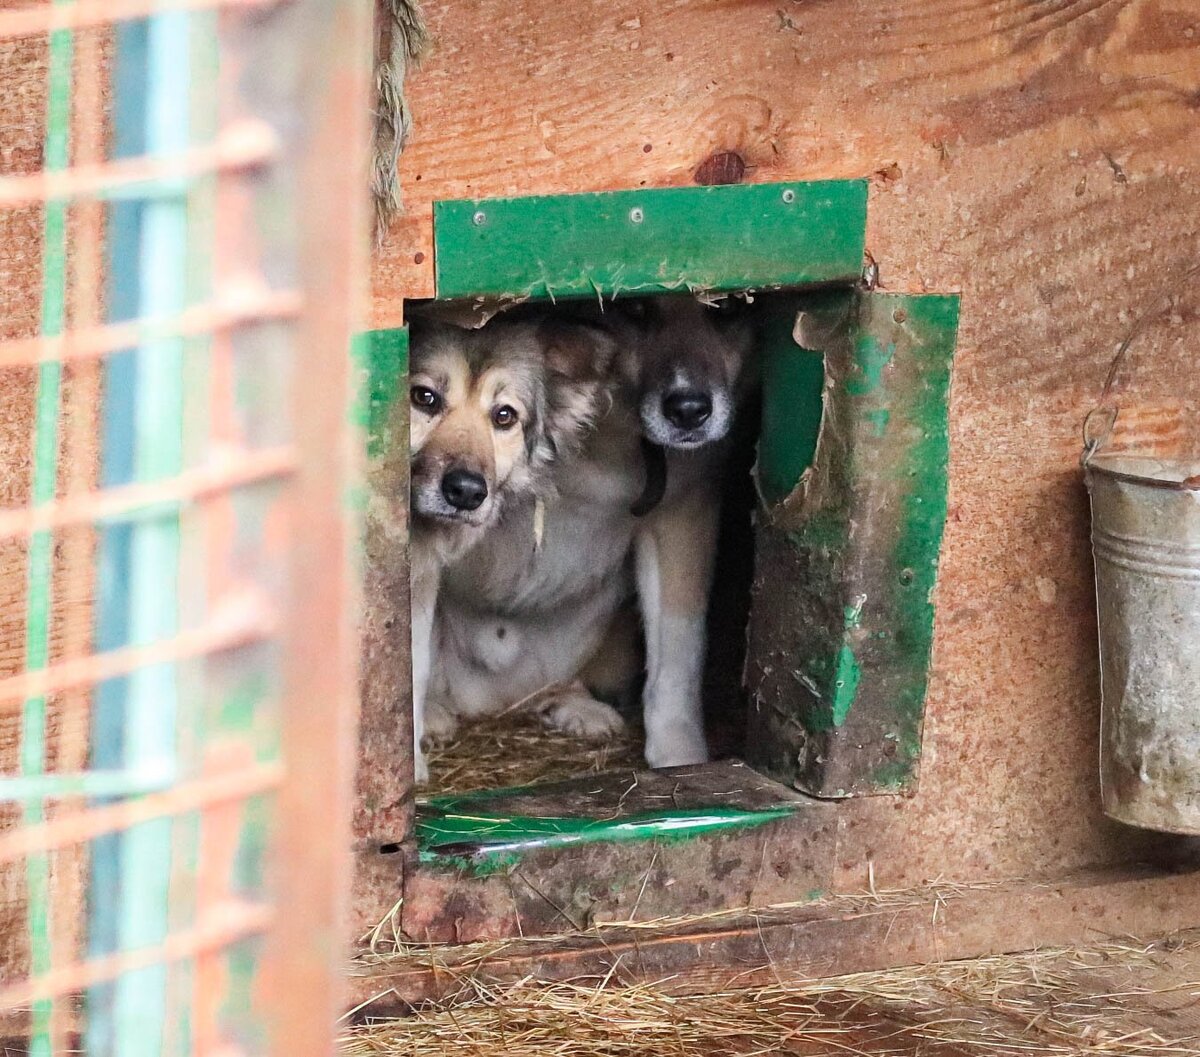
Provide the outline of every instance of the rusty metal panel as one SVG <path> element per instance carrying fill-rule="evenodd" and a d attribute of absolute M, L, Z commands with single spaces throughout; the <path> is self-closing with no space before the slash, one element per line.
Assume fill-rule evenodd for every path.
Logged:
<path fill-rule="evenodd" d="M 747 739 L 748 760 L 771 774 L 817 796 L 836 797 L 913 789 L 916 779 L 933 624 L 933 596 L 946 507 L 948 392 L 958 313 L 958 297 L 845 292 L 815 296 L 801 303 L 795 317 L 792 342 L 772 342 L 767 350 L 764 427 L 758 476 L 762 498 L 747 671 L 752 706 Z M 819 431 L 811 429 L 819 383 L 821 405 Z M 812 366 L 823 353 L 823 374 Z M 791 383 L 771 385 L 773 374 Z"/>

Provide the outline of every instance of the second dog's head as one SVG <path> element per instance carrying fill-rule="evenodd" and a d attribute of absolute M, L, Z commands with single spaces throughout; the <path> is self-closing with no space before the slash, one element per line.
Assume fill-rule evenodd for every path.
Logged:
<path fill-rule="evenodd" d="M 626 381 L 634 384 L 643 433 L 649 441 L 667 448 L 682 450 L 699 448 L 724 438 L 729 431 L 745 384 L 745 369 L 753 344 L 753 332 L 743 318 L 726 307 L 706 307 L 693 298 L 675 296 L 631 305 L 636 336 L 628 343 L 622 366 Z"/>
<path fill-rule="evenodd" d="M 411 504 L 414 516 L 425 523 L 481 528 L 493 523 L 507 498 L 535 492 L 545 483 L 548 464 L 577 446 L 607 397 L 614 346 L 610 338 L 592 328 L 497 321 L 477 330 L 421 321 L 412 323 L 410 386 Z"/>

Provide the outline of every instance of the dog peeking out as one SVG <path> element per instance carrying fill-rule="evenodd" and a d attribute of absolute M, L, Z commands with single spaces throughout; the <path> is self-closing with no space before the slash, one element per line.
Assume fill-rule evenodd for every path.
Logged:
<path fill-rule="evenodd" d="M 584 326 L 498 322 L 476 331 L 428 321 L 413 320 L 410 337 L 411 560 L 415 762 L 418 781 L 427 777 L 421 745 L 432 654 L 437 649 L 434 620 L 442 568 L 474 548 L 515 499 L 529 499 L 539 510 L 552 486 L 549 468 L 572 457 L 589 426 L 607 404 L 614 345 L 606 335 Z"/>
<path fill-rule="evenodd" d="M 429 687 L 428 730 L 432 737 L 450 738 L 460 717 L 489 715 L 550 687 L 560 687 L 539 698 L 549 727 L 600 738 L 621 728 L 623 720 L 599 695 L 644 678 L 642 701 L 647 734 L 646 759 L 654 767 L 703 762 L 708 758 L 701 697 L 707 604 L 715 557 L 722 477 L 729 431 L 751 374 L 752 331 L 742 322 L 684 296 L 634 304 L 604 318 L 615 343 L 611 401 L 577 455 L 553 469 L 544 499 L 514 498 L 475 547 L 445 564 L 439 596 L 437 662 Z M 636 601 L 644 631 L 644 664 L 627 647 L 630 603 Z"/>

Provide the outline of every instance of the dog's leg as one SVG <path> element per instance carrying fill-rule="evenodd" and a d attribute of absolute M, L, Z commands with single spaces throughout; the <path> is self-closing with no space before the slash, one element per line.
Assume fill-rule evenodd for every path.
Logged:
<path fill-rule="evenodd" d="M 415 780 L 419 785 L 428 781 L 428 769 L 422 747 L 422 741 L 425 731 L 425 705 L 428 692 L 434 649 L 434 628 L 439 578 L 436 567 L 419 567 L 425 564 L 415 560 L 411 582 L 411 647 L 413 722 L 413 755 Z"/>
<path fill-rule="evenodd" d="M 643 694 L 647 761 L 653 768 L 707 762 L 701 692 L 706 643 L 706 611 L 717 542 L 719 498 L 703 487 L 656 511 L 638 531 L 636 542 L 637 579 L 646 639 L 647 680 Z"/>
<path fill-rule="evenodd" d="M 639 682 L 645 670 L 645 655 L 642 627 L 635 605 L 625 605 L 614 615 L 599 646 L 577 675 L 595 699 L 613 703 L 622 708 L 632 705 L 639 688 Z"/>

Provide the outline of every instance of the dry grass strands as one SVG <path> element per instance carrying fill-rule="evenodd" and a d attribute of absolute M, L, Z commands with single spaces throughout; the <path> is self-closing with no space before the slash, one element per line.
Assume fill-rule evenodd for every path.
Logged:
<path fill-rule="evenodd" d="M 628 730 L 615 738 L 601 743 L 546 730 L 533 707 L 512 710 L 499 717 L 492 717 L 464 726 L 453 742 L 432 748 L 427 754 L 430 775 L 429 784 L 421 789 L 422 795 L 502 788 L 554 781 L 620 768 L 640 769 L 645 766 L 642 754 L 642 738 L 639 732 Z"/>
<path fill-rule="evenodd" d="M 733 990 L 712 995 L 674 996 L 653 985 L 610 986 L 610 980 L 548 984 L 527 981 L 497 989 L 468 974 L 453 999 L 415 1010 L 411 1017 L 369 1023 L 348 1032 L 341 1041 L 345 1057 L 433 1057 L 447 1054 L 516 1057 L 678 1057 L 762 1054 L 978 1055 L 982 1057 L 1162 1057 L 1200 1054 L 1200 931 L 1150 945 L 1112 943 L 1086 948 L 1067 948 L 861 974 L 823 981 L 786 981 L 761 989 Z"/>

